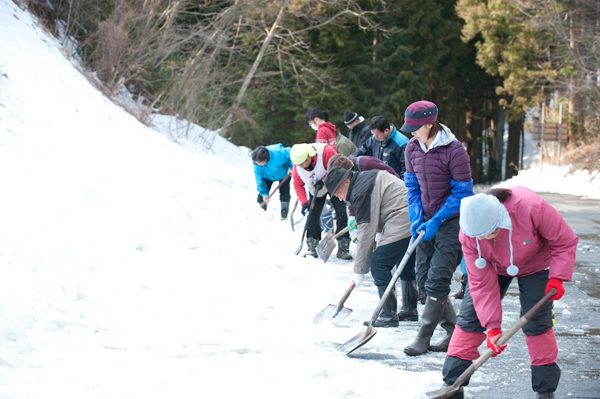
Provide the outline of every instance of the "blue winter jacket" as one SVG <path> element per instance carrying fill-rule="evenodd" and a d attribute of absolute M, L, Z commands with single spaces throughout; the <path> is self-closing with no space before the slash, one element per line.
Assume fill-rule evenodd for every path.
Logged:
<path fill-rule="evenodd" d="M 386 141 L 382 142 L 378 140 L 375 136 L 370 137 L 361 147 L 354 152 L 351 156 L 355 157 L 367 155 L 380 159 L 385 164 L 393 168 L 402 179 L 406 170 L 405 163 L 405 149 L 409 139 L 400 132 L 391 124 L 392 132 Z"/>
<path fill-rule="evenodd" d="M 275 144 L 264 147 L 269 151 L 270 158 L 266 165 L 262 166 L 254 164 L 254 172 L 258 191 L 261 196 L 268 196 L 269 194 L 265 180 L 276 181 L 282 180 L 287 174 L 287 170 L 292 170 L 293 166 L 290 156 L 291 147 L 285 147 L 281 144 Z"/>

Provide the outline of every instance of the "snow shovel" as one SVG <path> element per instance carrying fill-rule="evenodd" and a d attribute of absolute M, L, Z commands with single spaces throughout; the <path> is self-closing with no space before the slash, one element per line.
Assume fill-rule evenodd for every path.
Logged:
<path fill-rule="evenodd" d="M 334 239 L 338 238 L 349 231 L 349 227 L 346 227 L 334 235 L 329 231 L 327 233 L 317 246 L 316 249 L 319 259 L 323 260 L 323 262 L 327 262 L 336 245 Z M 351 225 L 355 227 L 356 222 Z"/>
<path fill-rule="evenodd" d="M 427 398 L 440 399 L 450 398 L 457 393 L 463 383 L 470 378 L 472 374 L 488 360 L 494 353 L 492 349 L 487 349 L 482 356 L 473 363 L 461 374 L 453 385 L 444 387 L 438 390 L 432 391 L 426 393 Z M 520 329 L 550 300 L 550 298 L 556 294 L 557 290 L 553 288 L 524 315 L 505 333 L 499 338 L 496 344 L 499 347 L 503 345 Z"/>
<path fill-rule="evenodd" d="M 348 298 L 355 287 L 354 283 L 352 283 L 345 292 L 337 305 L 330 304 L 320 312 L 314 317 L 313 322 L 317 324 L 322 324 L 328 321 L 332 324 L 336 325 L 343 320 L 352 313 L 352 309 L 344 307 L 344 303 Z"/>
<path fill-rule="evenodd" d="M 288 175 L 282 180 L 281 180 L 277 187 L 269 194 L 269 198 L 271 198 L 276 192 L 290 177 L 290 175 Z M 262 208 L 263 208 L 267 205 L 266 202 L 263 201 L 260 206 Z"/>
<path fill-rule="evenodd" d="M 343 352 L 347 355 L 367 343 L 377 332 L 373 325 L 377 319 L 386 301 L 394 287 L 396 282 L 403 270 L 412 254 L 421 241 L 425 233 L 424 231 L 421 231 L 416 239 L 411 238 L 409 246 L 397 268 L 380 301 L 369 322 L 368 326 L 348 341 L 338 347 L 339 351 Z"/>

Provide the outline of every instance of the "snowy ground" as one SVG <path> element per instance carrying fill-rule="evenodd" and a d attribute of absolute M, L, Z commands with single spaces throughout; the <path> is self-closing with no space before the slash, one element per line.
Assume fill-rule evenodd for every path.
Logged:
<path fill-rule="evenodd" d="M 400 386 L 404 398 L 419 397 L 422 392 L 440 387 L 441 354 L 421 360 L 435 366 L 414 371 L 391 367 L 380 361 L 348 358 L 332 350 L 333 343 L 343 343 L 361 329 L 362 317 L 368 318 L 378 301 L 368 283 L 350 297 L 356 311 L 344 328 L 312 324 L 313 316 L 329 303 L 336 303 L 346 287 L 351 270 L 341 260 L 325 263 L 292 255 L 300 243 L 301 231 L 292 232 L 288 222 L 280 222 L 278 201 L 265 213 L 257 207 L 254 179 L 247 149 L 236 147 L 218 137 L 210 152 L 182 140 L 172 128 L 176 122 L 169 117 L 157 117 L 154 128 L 146 127 L 94 89 L 78 71 L 55 39 L 47 35 L 31 16 L 9 0 L 0 0 L 0 171 L 0 347 L 0 398 L 190 398 L 203 397 L 370 398 L 397 395 Z M 527 185 L 535 190 L 561 192 L 600 198 L 600 180 L 586 171 L 567 176 L 567 168 L 544 167 L 544 172 L 526 171 L 505 184 Z M 383 331 L 373 338 L 396 348 L 397 353 L 415 337 Z"/>

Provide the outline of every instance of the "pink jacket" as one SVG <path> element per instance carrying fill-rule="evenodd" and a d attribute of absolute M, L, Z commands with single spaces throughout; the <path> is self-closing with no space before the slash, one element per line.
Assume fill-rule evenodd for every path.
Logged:
<path fill-rule="evenodd" d="M 559 213 L 548 203 L 531 190 L 524 187 L 515 187 L 510 189 L 513 193 L 504 204 L 508 211 L 512 224 L 512 238 L 514 263 L 519 269 L 518 277 L 530 275 L 549 268 L 549 277 L 571 282 L 574 268 L 578 238 Z M 502 319 L 502 311 L 498 275 L 509 276 L 505 270 L 510 264 L 509 231 L 503 228 L 497 237 L 491 240 L 480 240 L 481 255 L 488 263 L 483 269 L 478 269 L 474 263 L 478 256 L 476 238 L 467 237 L 461 230 L 459 236 L 467 268 L 470 292 L 473 299 L 475 309 L 482 326 L 487 329 L 500 328 Z"/>

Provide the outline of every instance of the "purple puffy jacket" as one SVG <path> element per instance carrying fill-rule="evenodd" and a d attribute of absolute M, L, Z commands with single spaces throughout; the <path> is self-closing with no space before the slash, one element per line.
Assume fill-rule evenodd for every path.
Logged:
<path fill-rule="evenodd" d="M 439 132 L 437 137 L 426 152 L 422 149 L 418 140 L 413 137 L 406 146 L 405 156 L 406 172 L 416 175 L 420 187 L 424 220 L 430 219 L 443 205 L 452 192 L 451 180 L 458 182 L 467 182 L 471 180 L 470 159 L 466 151 L 447 127 L 442 125 L 443 130 Z"/>

